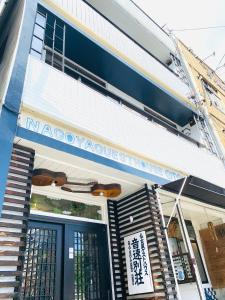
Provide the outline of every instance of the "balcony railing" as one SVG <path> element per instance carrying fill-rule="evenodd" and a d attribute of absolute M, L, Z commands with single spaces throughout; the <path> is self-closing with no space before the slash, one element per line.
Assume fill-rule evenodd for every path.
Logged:
<path fill-rule="evenodd" d="M 172 90 L 182 98 L 187 98 L 190 94 L 189 87 L 171 70 L 155 58 L 148 52 L 121 31 L 96 11 L 82 0 L 76 0 L 68 2 L 67 0 L 62 1 L 58 0 L 53 0 L 57 5 L 61 7 L 77 21 L 75 24 L 81 28 L 79 29 L 86 31 L 90 38 L 95 40 L 99 43 L 108 48 L 108 50 L 113 52 L 113 54 L 118 56 L 151 80 L 155 83 L 160 85 L 165 89 Z"/>
<path fill-rule="evenodd" d="M 107 82 L 106 82 L 97 76 L 64 56 L 58 52 L 55 51 L 45 45 L 44 50 L 42 57 L 42 60 L 53 67 L 65 73 L 71 77 L 82 82 L 91 88 L 114 100 L 119 104 L 124 106 L 128 108 L 142 116 L 148 120 L 156 123 L 163 127 L 172 133 L 189 141 L 193 143 L 199 147 L 205 148 L 205 145 L 178 130 L 174 124 L 162 116 L 154 112 L 149 108 L 144 108 L 142 109 L 120 96 L 107 89 Z M 134 99 L 138 102 L 140 100 Z"/>
<path fill-rule="evenodd" d="M 203 149 L 196 146 L 186 139 L 177 136 L 164 128 L 148 120 L 149 115 L 143 116 L 124 105 L 119 105 L 117 101 L 90 86 L 80 80 L 76 80 L 71 77 L 41 61 L 30 56 L 27 68 L 25 81 L 22 98 L 21 119 L 25 122 L 24 113 L 32 116 L 34 111 L 36 119 L 33 130 L 47 136 L 59 139 L 57 130 L 58 126 L 63 126 L 64 130 L 72 130 L 82 132 L 82 133 L 115 146 L 118 149 L 122 149 L 133 152 L 138 156 L 158 162 L 163 165 L 170 166 L 177 170 L 181 170 L 185 173 L 194 175 L 217 184 L 223 186 L 224 170 L 224 166 L 220 160 Z M 43 117 L 52 120 L 53 128 L 51 132 L 46 132 L 45 121 L 42 121 L 42 125 L 38 125 L 38 119 Z M 91 147 L 91 144 L 85 144 L 84 147 Z M 212 177 L 212 170 L 215 170 Z"/>

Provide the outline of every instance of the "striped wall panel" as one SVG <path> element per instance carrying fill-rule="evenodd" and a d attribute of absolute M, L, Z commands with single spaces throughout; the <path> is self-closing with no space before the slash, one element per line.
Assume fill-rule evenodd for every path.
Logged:
<path fill-rule="evenodd" d="M 115 295 L 115 300 L 124 299 L 131 300 L 139 299 L 176 300 L 177 298 L 176 288 L 172 266 L 169 254 L 167 241 L 164 233 L 158 201 L 155 194 L 146 185 L 144 188 L 118 201 L 109 200 L 108 202 L 111 249 L 113 268 Z M 153 280 L 154 288 L 154 293 L 151 293 L 138 296 L 130 296 L 128 293 L 128 287 L 126 273 L 125 253 L 124 246 L 124 237 L 143 230 L 145 230 L 146 234 Z M 131 216 L 134 221 L 131 222 Z"/>
<path fill-rule="evenodd" d="M 109 200 L 108 203 L 109 222 L 110 230 L 110 231 L 111 253 L 113 265 L 113 273 L 114 287 L 114 291 L 116 296 L 116 300 L 122 300 L 126 298 L 126 293 L 124 287 L 125 285 L 123 271 L 123 267 L 121 259 L 121 248 L 119 234 L 118 228 L 117 207 L 117 203 L 118 202 Z"/>
<path fill-rule="evenodd" d="M 29 214 L 29 202 L 31 190 L 31 181 L 34 159 L 34 151 L 19 145 L 14 145 L 10 163 L 10 166 L 5 193 L 2 213 L 0 219 L 0 299 L 20 299 L 19 296 L 22 274 L 24 250 L 25 250 L 25 243 L 27 228 L 27 221 Z"/>

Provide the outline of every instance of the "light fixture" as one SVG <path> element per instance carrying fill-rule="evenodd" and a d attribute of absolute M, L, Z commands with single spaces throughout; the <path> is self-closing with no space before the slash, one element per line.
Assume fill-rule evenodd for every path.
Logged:
<path fill-rule="evenodd" d="M 105 193 L 101 192 L 100 191 L 99 196 L 104 196 L 104 194 Z"/>
<path fill-rule="evenodd" d="M 56 184 L 54 180 L 51 184 L 51 187 L 56 187 Z"/>

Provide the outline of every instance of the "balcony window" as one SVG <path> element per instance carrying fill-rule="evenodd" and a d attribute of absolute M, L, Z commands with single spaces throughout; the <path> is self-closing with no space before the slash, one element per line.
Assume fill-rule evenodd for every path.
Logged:
<path fill-rule="evenodd" d="M 177 218 L 173 218 L 169 226 L 168 231 L 168 235 L 173 259 L 177 277 L 179 283 L 181 284 L 195 281 L 195 277 L 194 272 L 191 261 L 190 262 L 190 257 L 185 248 L 185 246 L 179 225 Z M 197 242 L 195 232 L 191 222 L 186 220 L 186 224 L 188 231 L 190 240 L 191 240 L 192 247 L 195 257 L 202 282 L 203 283 L 207 283 L 208 281 L 203 263 Z M 168 218 L 167 219 L 168 222 Z"/>
<path fill-rule="evenodd" d="M 31 49 L 31 54 L 37 56 L 52 66 L 72 77 L 81 81 L 85 84 L 99 92 L 104 94 L 108 94 L 107 84 L 113 86 L 124 93 L 155 112 L 176 124 L 183 127 L 193 120 L 194 113 L 188 104 L 178 99 L 168 90 L 162 87 L 149 79 L 139 71 L 125 63 L 118 57 L 103 47 L 90 36 L 90 37 L 75 26 L 73 27 L 63 21 L 51 12 L 39 5 L 36 19 L 32 44 Z M 168 78 L 175 76 L 176 86 L 179 86 L 179 78 L 172 74 L 166 67 L 162 71 L 163 78 L 168 77 L 167 83 L 171 81 Z M 109 27 L 113 30 L 113 26 Z M 43 28 L 44 30 L 44 38 L 43 35 Z"/>
<path fill-rule="evenodd" d="M 101 206 L 92 205 L 83 203 L 78 201 L 71 201 L 61 198 L 58 199 L 54 198 L 49 197 L 51 196 L 46 196 L 38 194 L 32 194 L 31 201 L 30 200 L 31 205 L 31 209 L 37 214 L 41 212 L 44 213 L 49 213 L 56 214 L 67 217 L 66 216 L 87 218 L 97 220 L 102 220 L 102 215 Z"/>

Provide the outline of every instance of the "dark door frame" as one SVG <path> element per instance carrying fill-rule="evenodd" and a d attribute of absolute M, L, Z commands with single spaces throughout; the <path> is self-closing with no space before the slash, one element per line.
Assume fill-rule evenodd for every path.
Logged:
<path fill-rule="evenodd" d="M 63 279 L 62 272 L 62 267 L 63 250 L 62 246 L 63 242 L 63 226 L 60 224 L 53 223 L 49 222 L 45 222 L 34 220 L 33 219 L 28 221 L 28 229 L 33 227 L 43 229 L 50 229 L 55 230 L 57 231 L 56 248 L 57 249 L 56 256 L 55 275 L 55 288 L 54 286 L 55 294 L 55 300 L 61 300 L 62 292 L 61 286 L 60 283 L 61 283 Z"/>
<path fill-rule="evenodd" d="M 61 246 L 62 250 L 61 273 L 62 271 L 61 282 L 62 286 L 61 290 L 61 294 L 64 300 L 73 299 L 73 291 L 71 291 L 71 284 L 72 276 L 68 277 L 68 272 L 65 270 L 72 270 L 71 266 L 71 262 L 68 258 L 68 253 L 67 251 L 70 245 L 71 241 L 69 241 L 68 235 L 71 230 L 79 230 L 89 232 L 99 232 L 99 242 L 101 242 L 101 247 L 99 255 L 101 260 L 102 270 L 100 273 L 100 279 L 104 286 L 103 297 L 102 299 L 107 300 L 112 300 L 112 290 L 111 273 L 109 253 L 110 250 L 109 247 L 107 229 L 107 225 L 102 223 L 89 222 L 85 221 L 74 220 L 63 218 L 52 217 L 40 215 L 35 215 L 31 214 L 29 218 L 28 222 L 39 222 L 49 224 L 62 225 L 62 241 Z"/>

